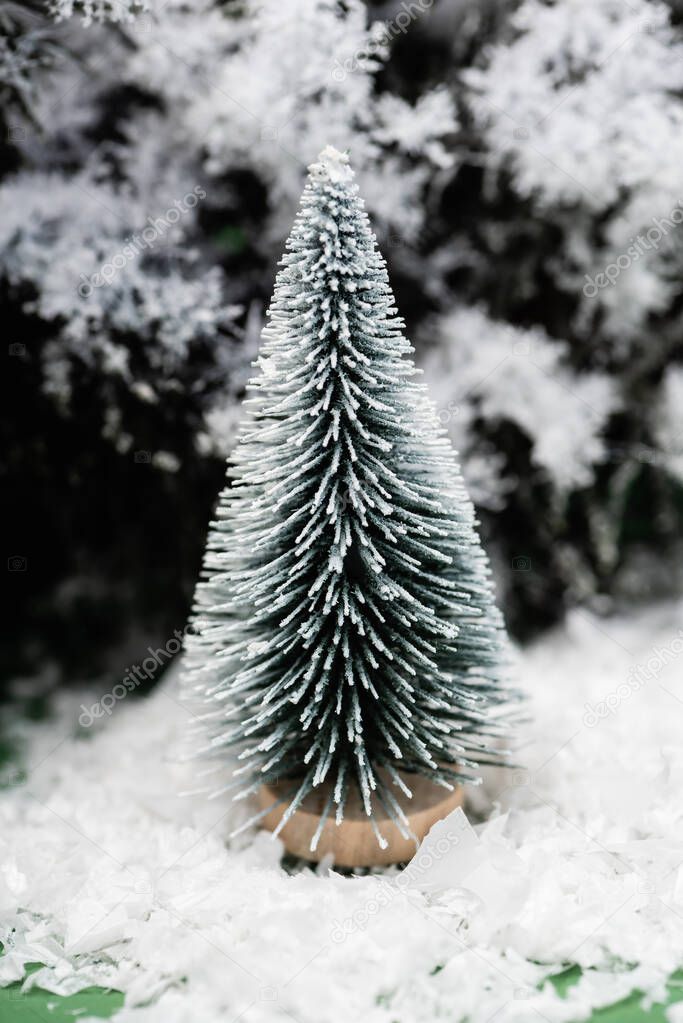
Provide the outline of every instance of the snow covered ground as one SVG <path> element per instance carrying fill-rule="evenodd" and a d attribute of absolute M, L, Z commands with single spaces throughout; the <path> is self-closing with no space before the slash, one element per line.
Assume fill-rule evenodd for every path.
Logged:
<path fill-rule="evenodd" d="M 519 654 L 519 678 L 529 697 L 529 721 L 519 737 L 519 770 L 491 772 L 467 808 L 475 832 L 458 816 L 440 827 L 447 837 L 402 878 L 397 869 L 355 878 L 320 870 L 283 870 L 280 844 L 255 831 L 230 844 L 225 839 L 249 809 L 177 794 L 192 783 L 180 755 L 189 712 L 178 703 L 176 671 L 146 700 L 124 699 L 84 737 L 73 738 L 80 709 L 102 696 L 98 692 L 60 699 L 56 722 L 32 726 L 26 752 L 27 780 L 0 795 L 0 938 L 8 950 L 0 962 L 0 985 L 22 979 L 27 961 L 46 964 L 25 982 L 66 994 L 97 983 L 126 991 L 126 1006 L 114 1017 L 117 1023 L 258 1023 L 262 1021 L 416 1023 L 440 1016 L 474 1021 L 574 1021 L 638 988 L 657 998 L 669 973 L 683 964 L 683 652 L 682 605 L 668 605 L 618 619 L 602 619 L 577 610 L 565 627 Z M 579 963 L 585 972 L 565 1001 L 543 979 L 569 963 Z"/>

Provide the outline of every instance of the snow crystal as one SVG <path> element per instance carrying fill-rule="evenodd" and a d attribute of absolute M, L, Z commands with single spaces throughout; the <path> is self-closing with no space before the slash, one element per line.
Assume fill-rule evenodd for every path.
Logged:
<path fill-rule="evenodd" d="M 26 963 L 37 961 L 45 966 L 25 981 L 63 995 L 97 983 L 126 991 L 126 1005 L 113 1016 L 116 1023 L 211 1023 L 245 1014 L 249 1023 L 294 1017 L 300 1023 L 361 1019 L 383 1023 L 399 1018 L 418 1023 L 443 1015 L 508 1023 L 542 1016 L 552 1023 L 575 1021 L 637 989 L 661 999 L 666 977 L 683 962 L 683 838 L 680 660 L 683 649 L 680 605 L 652 609 L 627 618 L 601 619 L 577 609 L 565 627 L 519 654 L 519 675 L 529 700 L 529 722 L 519 730 L 518 771 L 492 771 L 466 812 L 448 817 L 430 835 L 408 868 L 353 877 L 302 868 L 292 874 L 281 867 L 281 843 L 256 830 L 229 844 L 226 838 L 251 812 L 243 804 L 178 796 L 189 778 L 181 753 L 189 712 L 177 702 L 175 671 L 146 699 L 130 697 L 91 734 L 74 737 L 78 707 L 98 694 L 61 695 L 56 723 L 31 726 L 26 782 L 0 796 L 0 935 L 7 952 L 0 960 L 0 984 L 21 979 Z M 584 974 L 563 1000 L 545 980 L 571 963 L 581 964 Z"/>

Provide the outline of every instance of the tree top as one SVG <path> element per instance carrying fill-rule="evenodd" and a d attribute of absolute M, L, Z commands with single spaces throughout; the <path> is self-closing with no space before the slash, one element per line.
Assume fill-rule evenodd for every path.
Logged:
<path fill-rule="evenodd" d="M 308 169 L 311 177 L 317 180 L 328 180 L 334 184 L 348 183 L 354 179 L 354 173 L 350 165 L 348 152 L 342 152 L 328 144 L 320 153 L 316 161 L 310 165 Z"/>

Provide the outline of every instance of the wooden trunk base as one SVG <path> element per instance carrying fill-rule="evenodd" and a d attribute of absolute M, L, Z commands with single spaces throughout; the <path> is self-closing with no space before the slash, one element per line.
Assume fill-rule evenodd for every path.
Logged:
<path fill-rule="evenodd" d="M 318 862 L 329 853 L 333 855 L 335 865 L 347 867 L 363 867 L 392 864 L 410 860 L 418 848 L 412 839 L 403 837 L 394 823 L 374 799 L 378 828 L 388 844 L 384 850 L 380 846 L 356 790 L 349 794 L 342 823 L 337 827 L 333 812 L 326 821 L 315 852 L 311 852 L 310 843 L 319 825 L 320 817 L 329 796 L 329 788 L 323 784 L 309 794 L 279 834 L 288 852 L 300 857 Z M 406 796 L 393 784 L 392 791 L 409 821 L 409 826 L 419 843 L 434 824 L 462 805 L 464 796 L 462 786 L 457 786 L 451 791 L 436 785 L 425 776 L 403 774 L 403 779 L 412 793 L 412 799 Z M 259 807 L 264 810 L 291 790 L 293 782 L 289 780 L 261 786 L 259 793 Z M 274 808 L 260 821 L 263 828 L 274 831 L 289 805 L 288 801 Z"/>

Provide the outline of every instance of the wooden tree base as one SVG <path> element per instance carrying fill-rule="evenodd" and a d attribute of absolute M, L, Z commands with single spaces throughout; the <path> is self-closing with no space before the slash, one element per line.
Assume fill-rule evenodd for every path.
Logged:
<path fill-rule="evenodd" d="M 344 821 L 337 827 L 333 812 L 326 821 L 316 849 L 311 853 L 310 843 L 319 825 L 320 817 L 329 796 L 329 787 L 322 785 L 315 789 L 295 812 L 279 834 L 288 852 L 306 859 L 318 861 L 331 852 L 335 865 L 347 867 L 362 867 L 393 864 L 411 859 L 417 848 L 414 840 L 403 837 L 397 827 L 375 800 L 377 825 L 388 844 L 385 850 L 381 848 L 356 790 L 350 793 L 344 813 Z M 403 778 L 413 797 L 408 799 L 395 785 L 391 789 L 408 819 L 410 828 L 419 843 L 433 825 L 463 803 L 463 790 L 460 785 L 449 791 L 421 775 L 403 774 Z M 289 780 L 261 786 L 258 804 L 263 811 L 291 790 L 293 782 Z M 275 830 L 290 803 L 288 799 L 263 817 L 260 826 L 271 831 Z"/>

